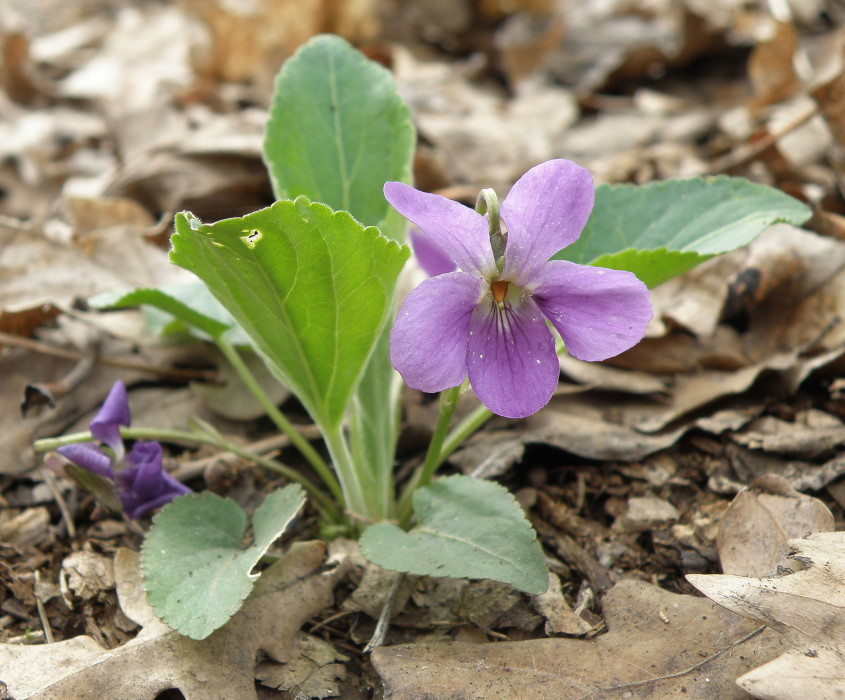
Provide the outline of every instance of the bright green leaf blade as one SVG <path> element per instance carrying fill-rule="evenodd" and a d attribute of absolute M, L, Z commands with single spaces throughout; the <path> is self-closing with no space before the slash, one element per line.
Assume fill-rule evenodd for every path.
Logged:
<path fill-rule="evenodd" d="M 714 256 L 703 255 L 693 252 L 670 251 L 665 248 L 642 250 L 629 249 L 615 254 L 604 255 L 594 260 L 589 264 L 601 267 L 623 270 L 633 271 L 644 284 L 651 288 L 685 272 Z"/>
<path fill-rule="evenodd" d="M 596 191 L 596 202 L 591 216 L 579 240 L 553 257 L 583 264 L 593 264 L 632 271 L 651 287 L 678 275 L 712 256 L 731 251 L 749 243 L 772 223 L 783 222 L 799 225 L 811 216 L 809 208 L 797 200 L 775 189 L 740 178 L 716 177 L 656 182 L 641 186 L 629 185 L 599 186 Z"/>
<path fill-rule="evenodd" d="M 386 233 L 394 237 L 404 229 L 382 195 L 384 182 L 395 180 L 409 182 L 412 159 L 416 139 L 408 108 L 398 94 L 392 77 L 388 71 L 356 50 L 339 36 L 323 35 L 311 39 L 286 62 L 278 76 L 264 143 L 264 157 L 277 198 L 294 197 L 304 194 L 313 201 L 320 201 L 335 209 L 348 211 L 359 221 L 367 225 L 383 225 L 387 216 Z"/>
<path fill-rule="evenodd" d="M 304 490 L 293 484 L 269 494 L 254 514 L 252 545 L 243 547 L 247 517 L 236 503 L 212 493 L 188 494 L 175 499 L 157 514 L 142 547 L 141 564 L 148 601 L 157 615 L 178 632 L 194 639 L 203 639 L 227 622 L 239 608 L 251 590 L 258 575 L 249 573 L 271 545 L 285 530 L 305 501 Z"/>
<path fill-rule="evenodd" d="M 396 280 L 410 250 L 382 236 L 375 227 L 364 227 L 345 212 L 335 212 L 320 203 L 313 203 L 303 196 L 294 201 L 283 201 L 244 217 L 204 225 L 185 214 L 177 215 L 170 260 L 197 275 L 244 329 L 277 377 L 299 397 L 316 421 L 326 428 L 338 426 L 392 306 Z"/>
<path fill-rule="evenodd" d="M 193 283 L 165 286 L 158 288 L 141 288 L 103 293 L 89 300 L 90 306 L 103 309 L 118 309 L 146 305 L 152 306 L 168 313 L 213 339 L 217 339 L 234 326 L 236 322 L 200 281 Z"/>
<path fill-rule="evenodd" d="M 451 476 L 437 481 L 416 491 L 413 498 L 418 525 L 407 533 L 390 523 L 379 523 L 368 528 L 360 538 L 360 548 L 366 558 L 384 568 L 421 575 L 446 576 L 457 578 L 487 578 L 505 582 L 527 593 L 540 594 L 548 588 L 548 575 L 540 545 L 520 506 L 506 489 L 495 483 L 462 476 Z"/>

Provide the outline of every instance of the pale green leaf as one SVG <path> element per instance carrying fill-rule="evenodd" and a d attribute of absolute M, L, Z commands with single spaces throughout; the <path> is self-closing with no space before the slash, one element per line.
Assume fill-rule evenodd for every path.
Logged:
<path fill-rule="evenodd" d="M 365 225 L 379 225 L 386 234 L 401 239 L 404 224 L 384 199 L 382 188 L 386 181 L 410 181 L 410 171 L 416 139 L 408 108 L 399 96 L 390 72 L 370 60 L 338 36 L 322 35 L 312 39 L 287 60 L 277 78 L 264 145 L 264 157 L 277 198 L 293 198 L 304 195 L 338 210 L 345 210 Z"/>
<path fill-rule="evenodd" d="M 143 584 L 149 602 L 156 614 L 176 631 L 194 639 L 203 639 L 227 622 L 246 598 L 258 577 L 252 570 L 273 542 L 282 534 L 303 504 L 306 496 L 300 486 L 293 484 L 269 494 L 254 514 L 251 544 L 245 545 L 246 515 L 235 502 L 208 492 L 181 496 L 163 508 L 153 519 L 153 525 L 144 542 L 141 554 Z"/>
<path fill-rule="evenodd" d="M 413 500 L 417 525 L 407 533 L 391 523 L 379 523 L 368 528 L 360 538 L 360 548 L 366 558 L 384 568 L 420 575 L 460 578 L 488 578 L 508 583 L 521 590 L 533 594 L 544 593 L 548 584 L 548 575 L 540 545 L 520 506 L 509 491 L 497 484 L 464 476 L 449 476 L 414 492 Z"/>
<path fill-rule="evenodd" d="M 553 257 L 557 259 L 632 271 L 649 286 L 653 287 L 716 255 L 734 250 L 749 243 L 772 223 L 785 222 L 800 226 L 812 214 L 806 205 L 778 190 L 741 178 L 713 177 L 657 182 L 641 186 L 629 185 L 599 186 L 596 191 L 596 202 L 591 216 L 579 240 Z"/>

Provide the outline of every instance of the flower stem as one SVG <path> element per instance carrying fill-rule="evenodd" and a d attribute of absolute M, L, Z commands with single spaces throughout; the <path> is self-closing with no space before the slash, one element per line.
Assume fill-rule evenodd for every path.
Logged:
<path fill-rule="evenodd" d="M 446 459 L 469 437 L 484 425 L 494 414 L 485 405 L 479 405 L 462 420 L 448 435 L 445 440 L 441 451 L 440 458 L 441 462 Z"/>
<path fill-rule="evenodd" d="M 192 445 L 197 444 L 207 444 L 232 453 L 277 473 L 292 481 L 300 484 L 312 497 L 321 515 L 332 522 L 337 523 L 342 522 L 342 516 L 336 503 L 312 482 L 294 469 L 276 460 L 264 457 L 243 449 L 219 435 L 185 431 L 149 428 L 131 428 L 121 427 L 120 432 L 123 439 L 144 440 L 152 440 Z M 93 437 L 90 432 L 80 432 L 61 437 L 37 440 L 32 447 L 37 454 L 54 450 L 64 445 L 82 442 L 92 441 Z"/>
<path fill-rule="evenodd" d="M 221 351 L 239 375 L 244 384 L 257 400 L 273 423 L 289 438 L 291 442 L 307 460 L 337 501 L 343 498 L 341 487 L 331 469 L 313 447 L 296 429 L 266 394 L 236 349 L 226 341 L 218 338 L 217 345 Z"/>
<path fill-rule="evenodd" d="M 409 523 L 412 513 L 412 496 L 417 489 L 428 484 L 431 478 L 444 459 L 443 449 L 449 427 L 451 424 L 464 384 L 443 391 L 440 395 L 440 410 L 438 420 L 423 463 L 416 471 L 403 491 L 398 503 L 398 513 L 400 525 L 405 526 Z"/>

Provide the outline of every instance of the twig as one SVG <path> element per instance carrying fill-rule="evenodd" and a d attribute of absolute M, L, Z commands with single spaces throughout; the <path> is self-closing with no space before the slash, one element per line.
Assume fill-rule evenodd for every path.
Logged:
<path fill-rule="evenodd" d="M 21 412 L 24 417 L 32 406 L 46 403 L 52 408 L 56 408 L 56 402 L 71 392 L 89 376 L 96 363 L 99 352 L 99 344 L 95 342 L 86 347 L 76 364 L 64 377 L 54 382 L 29 384 L 25 387 L 24 394 L 21 404 Z"/>
<path fill-rule="evenodd" d="M 218 452 L 212 455 L 198 459 L 180 461 L 177 468 L 173 470 L 172 475 L 180 481 L 187 481 L 203 473 L 209 465 L 220 460 L 233 461 L 244 459 L 229 452 Z M 292 444 L 288 435 L 278 434 L 245 445 L 243 449 L 251 453 L 266 456 Z M 310 440 L 320 438 L 320 430 L 314 425 L 297 426 L 298 432 L 306 439 Z"/>
<path fill-rule="evenodd" d="M 57 485 L 55 475 L 47 467 L 43 471 L 43 477 L 46 484 L 57 504 L 64 520 L 67 531 L 71 539 L 76 539 L 76 534 L 75 525 L 67 505 Z"/>
<path fill-rule="evenodd" d="M 5 215 L 0 215 L 0 227 L 6 228 L 11 230 L 23 232 L 28 232 L 31 230 L 31 226 L 29 222 Z"/>
<path fill-rule="evenodd" d="M 54 638 L 45 607 L 40 597 L 36 592 L 35 598 L 37 608 L 46 640 L 49 644 L 54 642 Z M 40 571 L 36 569 L 34 573 L 36 587 L 40 582 Z"/>
<path fill-rule="evenodd" d="M 717 159 L 704 170 L 700 175 L 714 175 L 719 174 L 752 160 L 782 138 L 807 122 L 820 112 L 818 105 L 814 105 L 811 109 L 800 115 L 777 131 L 770 133 L 754 143 L 748 144 L 743 144 L 734 150 Z"/>
<path fill-rule="evenodd" d="M 217 379 L 217 372 L 209 370 L 200 370 L 166 367 L 158 365 L 153 365 L 139 360 L 123 359 L 111 356 L 101 356 L 96 359 L 98 364 L 124 369 L 130 369 L 168 377 L 190 380 L 200 380 L 213 381 Z M 71 360 L 80 360 L 84 354 L 80 351 L 61 348 L 56 347 L 43 342 L 0 331 L 0 344 L 15 347 L 19 347 L 45 354 Z"/>
<path fill-rule="evenodd" d="M 405 579 L 406 573 L 397 573 L 392 583 L 372 637 L 363 650 L 364 654 L 370 652 L 371 650 L 384 644 L 389 628 L 392 613 L 392 609 L 402 583 Z"/>

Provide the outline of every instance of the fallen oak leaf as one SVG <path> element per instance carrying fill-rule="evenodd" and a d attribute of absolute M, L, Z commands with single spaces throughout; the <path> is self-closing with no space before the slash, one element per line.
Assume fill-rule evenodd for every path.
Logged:
<path fill-rule="evenodd" d="M 294 639 L 302 624 L 332 603 L 332 591 L 345 566 L 324 567 L 325 546 L 319 542 L 295 543 L 282 559 L 263 572 L 243 607 L 228 624 L 204 640 L 198 641 L 181 636 L 150 616 L 135 596 L 127 605 L 133 619 L 147 624 L 135 639 L 116 649 L 104 650 L 87 636 L 41 646 L 0 645 L 0 681 L 5 683 L 10 694 L 19 700 L 61 700 L 74 697 L 111 697 L 154 698 L 165 689 L 178 688 L 187 700 L 212 697 L 257 698 L 254 683 L 256 659 L 259 651 L 282 663 L 291 657 Z M 125 596 L 138 589 L 124 578 L 118 588 L 120 594 Z"/>
<path fill-rule="evenodd" d="M 395 700 L 419 699 L 422 687 L 430 697 L 456 697 L 480 700 L 517 697 L 523 700 L 586 698 L 649 698 L 653 700 L 685 698 L 727 699 L 748 697 L 732 681 L 737 675 L 784 650 L 785 642 L 775 633 L 721 609 L 705 599 L 673 594 L 641 581 L 623 580 L 604 596 L 604 606 L 609 633 L 593 639 L 547 639 L 489 644 L 437 643 L 399 646 L 374 650 L 371 661 L 385 684 L 385 695 Z"/>
<path fill-rule="evenodd" d="M 772 473 L 755 478 L 748 487 L 739 493 L 721 519 L 717 539 L 717 546 L 723 573 L 744 576 L 766 576 L 775 574 L 780 568 L 788 565 L 789 540 L 815 532 L 831 531 L 834 526 L 834 516 L 821 500 L 797 492 L 784 477 Z"/>
<path fill-rule="evenodd" d="M 758 620 L 783 635 L 795 648 L 738 678 L 737 684 L 758 698 L 787 699 L 797 697 L 841 697 L 845 692 L 845 581 L 845 532 L 821 532 L 788 542 L 794 558 L 808 567 L 787 575 L 756 579 L 729 575 L 690 575 L 686 578 L 708 597 L 726 608 L 751 619 Z"/>

